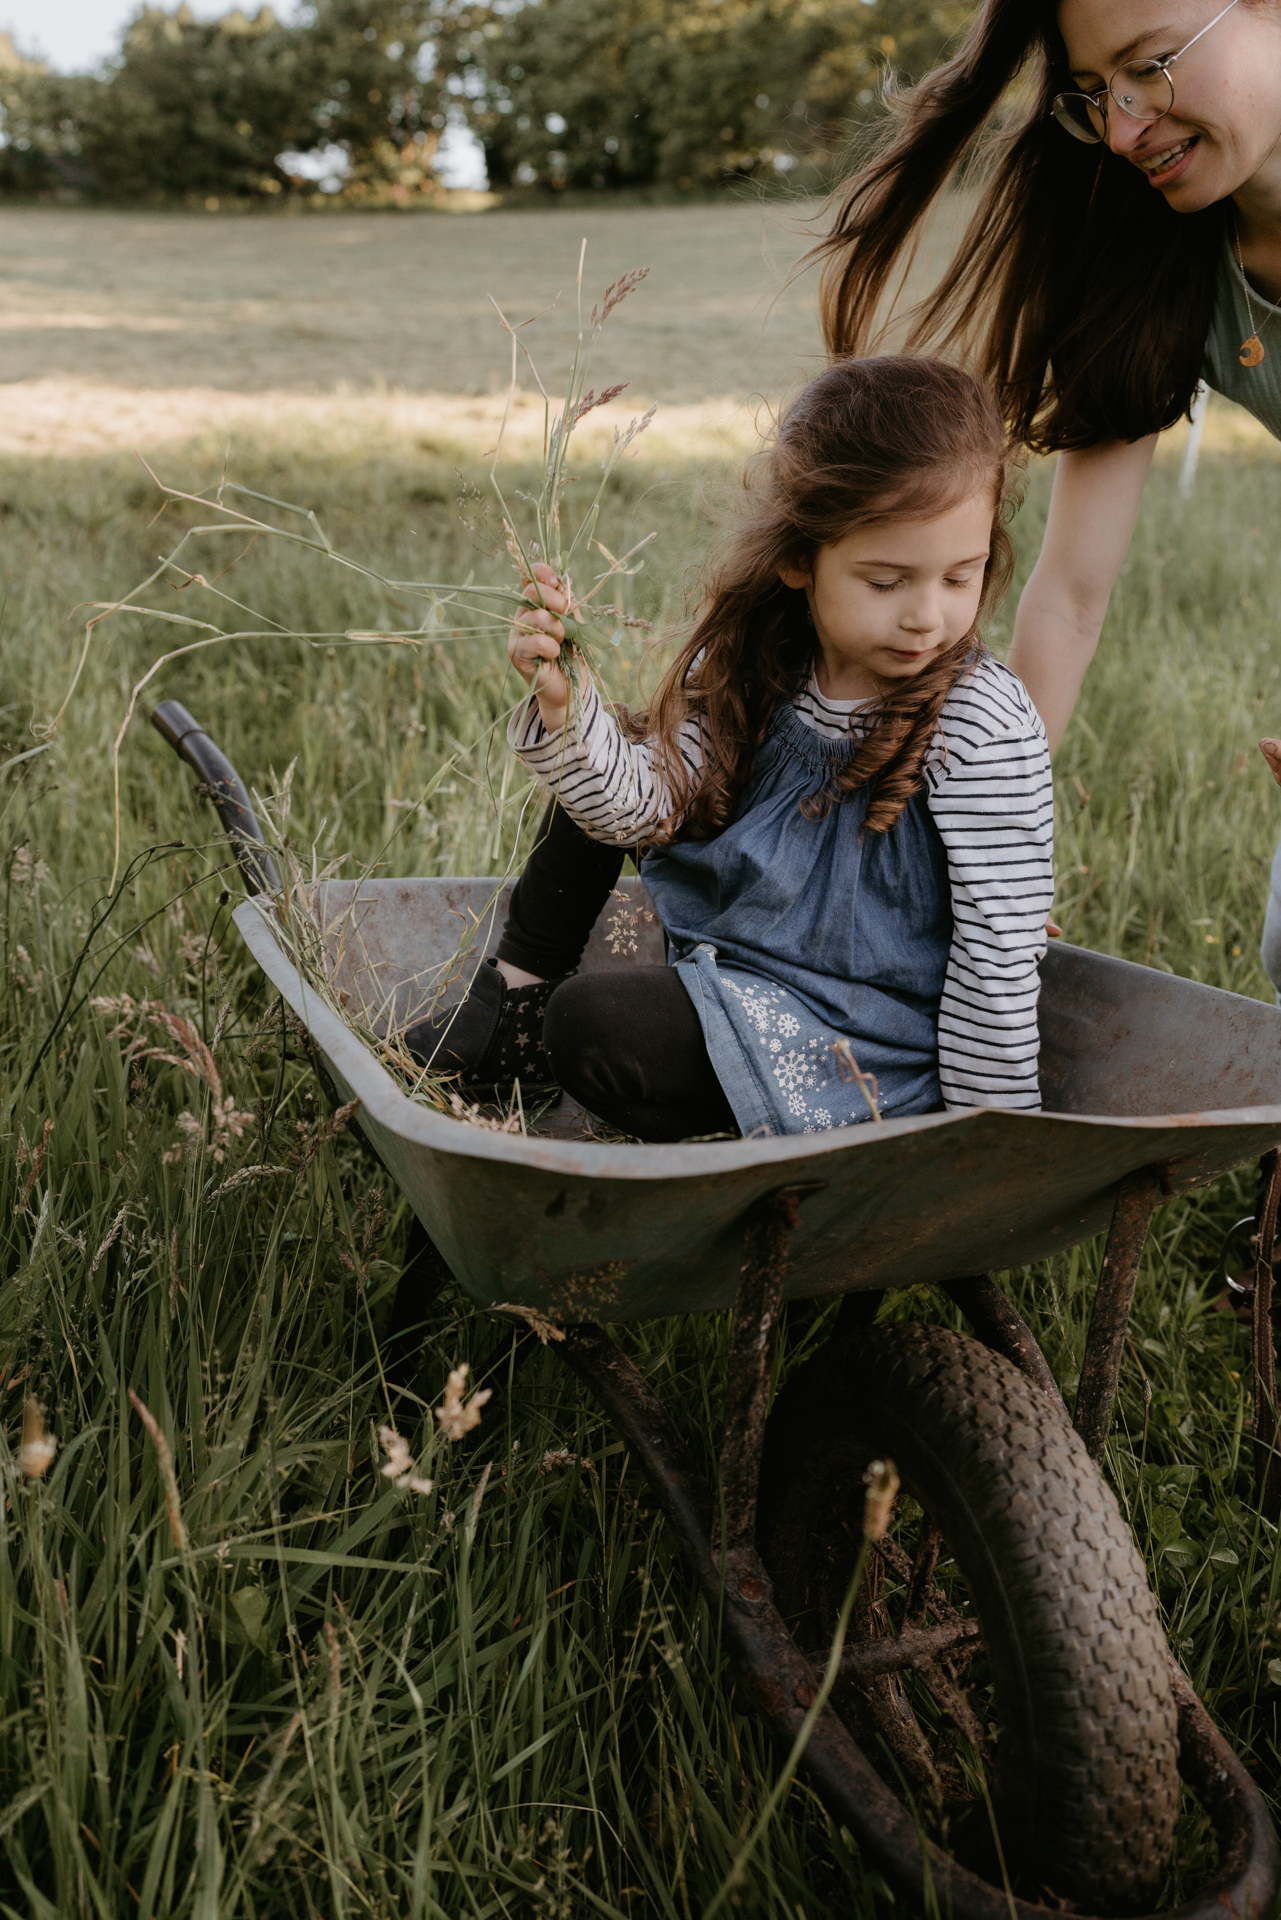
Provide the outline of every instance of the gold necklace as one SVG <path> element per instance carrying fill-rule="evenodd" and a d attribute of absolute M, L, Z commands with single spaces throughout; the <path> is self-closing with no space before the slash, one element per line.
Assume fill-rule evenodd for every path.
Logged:
<path fill-rule="evenodd" d="M 1265 359 L 1265 352 L 1260 335 L 1272 316 L 1271 310 L 1265 317 L 1261 328 L 1255 329 L 1249 282 L 1244 268 L 1239 238 L 1239 229 L 1235 229 L 1235 249 L 1245 294 L 1248 318 L 1252 331 L 1242 343 L 1237 356 L 1242 367 L 1255 368 Z"/>

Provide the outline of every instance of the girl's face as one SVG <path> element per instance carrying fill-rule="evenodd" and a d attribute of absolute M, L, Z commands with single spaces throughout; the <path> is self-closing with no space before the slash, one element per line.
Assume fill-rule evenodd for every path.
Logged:
<path fill-rule="evenodd" d="M 1141 171 L 1176 212 L 1194 212 L 1230 196 L 1261 172 L 1281 137 L 1281 17 L 1272 1 L 1241 0 L 1169 69 L 1175 104 L 1159 121 L 1131 119 L 1110 98 L 1107 102 L 1107 145 Z M 1214 19 L 1221 6 L 1214 0 L 1062 0 L 1057 14 L 1074 85 L 1087 93 L 1102 87 L 1123 63 L 1175 54 Z"/>
<path fill-rule="evenodd" d="M 806 592 L 818 640 L 817 674 L 820 691 L 832 699 L 872 699 L 884 690 L 885 682 L 914 678 L 969 632 L 977 617 L 991 540 L 994 505 L 989 487 L 935 517 L 855 528 L 838 541 L 819 549 L 810 568 L 779 568 L 784 584 Z"/>

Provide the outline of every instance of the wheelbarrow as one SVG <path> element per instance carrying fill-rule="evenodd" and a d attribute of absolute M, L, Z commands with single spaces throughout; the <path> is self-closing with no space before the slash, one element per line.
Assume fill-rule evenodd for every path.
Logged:
<path fill-rule="evenodd" d="M 190 715 L 171 701 L 152 718 L 206 784 L 236 852 L 249 895 L 233 916 L 254 958 L 308 1032 L 329 1097 L 355 1103 L 359 1127 L 425 1229 L 437 1278 L 451 1275 L 474 1302 L 552 1329 L 549 1349 L 590 1388 L 641 1465 L 709 1605 L 718 1612 L 754 1704 L 864 1854 L 909 1902 L 966 1920 L 1028 1920 L 1058 1912 L 1130 1914 L 1151 1902 L 1170 1859 L 1179 1776 L 1204 1806 L 1219 1846 L 1211 1882 L 1176 1911 L 1182 1920 L 1269 1915 L 1279 1891 L 1281 1852 L 1263 1799 L 1168 1652 L 1139 1555 L 1100 1471 L 1141 1252 L 1153 1207 L 1256 1158 L 1262 1163 L 1255 1241 L 1255 1470 L 1264 1513 L 1279 1512 L 1270 1292 L 1281 1172 L 1281 1010 L 1068 945 L 1051 946 L 1041 969 L 1041 1113 L 970 1109 L 798 1136 L 639 1146 L 583 1137 L 580 1116 L 563 1103 L 543 1133 L 515 1134 L 468 1124 L 412 1101 L 331 1003 L 359 1007 L 363 1021 L 407 1020 L 441 989 L 465 928 L 475 964 L 496 940 L 509 888 L 484 878 L 329 882 L 313 900 L 331 985 L 325 997 L 289 961 L 271 895 L 279 882 L 242 782 Z M 702 1481 L 669 1414 L 606 1329 L 614 1321 L 734 1309 L 716 1486 Z M 1072 1417 L 1034 1336 L 988 1273 L 1043 1259 L 1108 1229 Z M 591 937 L 585 969 L 662 962 L 661 934 L 635 879 Z M 768 1404 L 773 1342 L 784 1301 L 843 1296 L 829 1340 Z M 919 1324 L 873 1324 L 885 1291 L 926 1282 L 957 1302 L 974 1338 Z M 883 1459 L 896 1462 L 903 1488 L 851 1602 L 851 1579 L 863 1554 L 864 1478 Z"/>

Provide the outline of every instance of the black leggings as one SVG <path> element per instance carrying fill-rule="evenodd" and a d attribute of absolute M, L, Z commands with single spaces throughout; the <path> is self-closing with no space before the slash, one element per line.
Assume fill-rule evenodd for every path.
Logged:
<path fill-rule="evenodd" d="M 644 1140 L 659 1142 L 739 1130 L 712 1065 L 696 1011 L 676 971 L 665 967 L 638 967 L 576 976 L 557 988 L 548 1005 L 543 1034 L 556 1080 L 589 1111 Z M 622 869 L 624 853 L 591 840 L 554 801 L 542 820 L 537 843 L 515 887 L 496 957 L 544 978 L 554 978 L 575 968 Z"/>

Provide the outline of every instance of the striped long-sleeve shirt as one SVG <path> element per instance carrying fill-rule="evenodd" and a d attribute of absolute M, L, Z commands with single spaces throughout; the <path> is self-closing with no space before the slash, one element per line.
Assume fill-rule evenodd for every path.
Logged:
<path fill-rule="evenodd" d="M 1039 1108 L 1037 1004 L 1045 920 L 1052 902 L 1052 787 L 1046 731 L 1021 680 L 986 653 L 946 699 L 926 768 L 927 803 L 947 853 L 954 927 L 938 1021 L 940 1084 L 948 1108 L 987 1106 L 1032 1110 Z M 673 810 L 668 782 L 649 743 L 630 743 L 591 688 L 560 733 L 547 734 L 535 704 L 513 719 L 508 740 L 529 769 L 557 791 L 561 805 L 593 839 L 631 848 Z M 861 703 L 829 701 L 812 679 L 793 701 L 799 719 L 827 738 L 845 738 L 858 727 Z M 705 763 L 698 723 L 693 718 L 681 728 L 678 750 L 696 778 Z"/>

